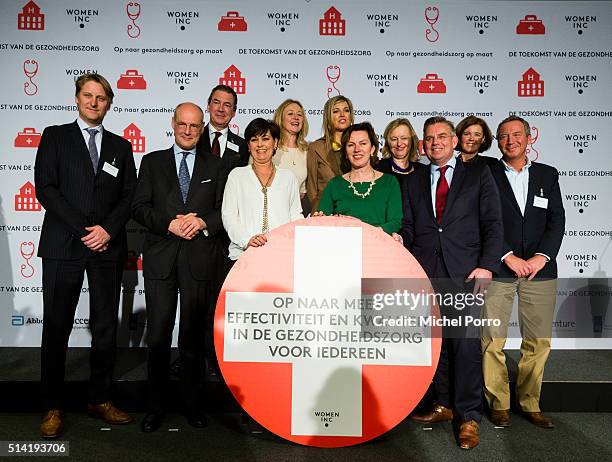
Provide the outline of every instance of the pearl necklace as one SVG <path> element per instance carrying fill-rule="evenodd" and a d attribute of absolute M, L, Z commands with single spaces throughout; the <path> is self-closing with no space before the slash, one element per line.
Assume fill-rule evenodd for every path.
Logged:
<path fill-rule="evenodd" d="M 366 192 L 364 193 L 360 193 L 355 187 L 352 180 L 352 172 L 349 172 L 348 178 L 349 180 L 349 188 L 352 190 L 353 194 L 361 198 L 364 198 L 368 196 L 371 192 L 375 184 L 376 183 L 375 178 L 376 173 L 375 170 L 372 170 L 372 180 Z"/>

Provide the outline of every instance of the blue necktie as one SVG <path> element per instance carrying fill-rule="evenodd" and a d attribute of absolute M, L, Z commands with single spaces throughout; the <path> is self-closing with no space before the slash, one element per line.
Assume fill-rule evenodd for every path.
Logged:
<path fill-rule="evenodd" d="M 182 196 L 184 204 L 185 202 L 186 204 L 190 181 L 190 176 L 186 160 L 187 156 L 191 153 L 187 152 L 180 152 L 183 156 L 180 164 L 179 171 L 179 183 Z"/>
<path fill-rule="evenodd" d="M 88 144 L 88 148 L 90 157 L 94 170 L 94 174 L 97 172 L 99 156 L 97 148 L 95 141 L 95 137 L 99 130 L 91 128 L 86 129 L 90 136 Z"/>

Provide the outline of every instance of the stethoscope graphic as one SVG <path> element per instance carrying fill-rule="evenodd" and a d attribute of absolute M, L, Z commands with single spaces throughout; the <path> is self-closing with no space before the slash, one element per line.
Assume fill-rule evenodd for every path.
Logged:
<path fill-rule="evenodd" d="M 436 24 L 439 18 L 439 9 L 435 6 L 428 6 L 425 10 L 425 19 L 430 26 L 425 32 L 426 38 L 429 42 L 436 42 L 439 38 L 439 32 L 434 28 L 434 24 Z M 432 38 L 429 36 L 432 35 Z"/>
<path fill-rule="evenodd" d="M 32 80 L 36 75 L 38 71 L 38 62 L 35 60 L 26 60 L 23 64 L 23 70 L 25 74 L 29 81 L 24 83 L 24 91 L 26 95 L 31 96 L 35 95 L 38 91 L 38 87 Z"/>
<path fill-rule="evenodd" d="M 141 30 L 139 26 L 135 22 L 139 17 L 141 12 L 141 8 L 140 3 L 136 2 L 128 2 L 126 5 L 126 12 L 128 17 L 132 22 L 132 24 L 128 24 L 127 29 L 127 33 L 130 38 L 136 38 L 140 36 Z M 134 8 L 131 12 L 130 7 Z"/>
<path fill-rule="evenodd" d="M 341 94 L 335 85 L 340 78 L 341 74 L 341 70 L 339 66 L 335 65 L 329 65 L 326 69 L 326 75 L 329 82 L 331 86 L 327 88 L 328 99 L 333 91 L 335 90 L 339 96 Z"/>
<path fill-rule="evenodd" d="M 35 249 L 33 242 L 21 242 L 20 247 L 20 253 L 26 262 L 20 266 L 20 271 L 21 275 L 25 278 L 29 278 L 33 276 L 35 271 L 34 267 L 30 264 L 29 260 L 33 257 Z"/>
<path fill-rule="evenodd" d="M 534 154 L 534 157 L 530 160 L 534 161 L 537 161 L 539 154 L 538 150 L 533 146 L 536 142 L 538 138 L 539 134 L 537 127 L 533 126 L 531 128 L 532 138 L 532 142 L 527 146 L 526 150 L 526 154 L 528 158 L 532 151 Z"/>

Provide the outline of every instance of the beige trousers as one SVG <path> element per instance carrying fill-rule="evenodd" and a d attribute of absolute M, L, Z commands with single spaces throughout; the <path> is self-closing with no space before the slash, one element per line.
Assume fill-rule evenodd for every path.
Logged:
<path fill-rule="evenodd" d="M 485 394 L 490 409 L 499 410 L 510 410 L 510 395 L 508 374 L 505 355 L 503 351 L 507 336 L 508 325 L 511 317 L 515 295 L 518 294 L 518 318 L 522 339 L 516 387 L 517 402 L 522 410 L 528 412 L 540 412 L 539 403 L 544 367 L 550 351 L 550 340 L 552 333 L 552 325 L 556 296 L 557 280 L 529 281 L 525 277 L 505 282 L 493 281 L 487 290 L 483 319 L 500 319 L 501 327 L 484 327 L 481 340 L 483 356 L 483 370 Z"/>

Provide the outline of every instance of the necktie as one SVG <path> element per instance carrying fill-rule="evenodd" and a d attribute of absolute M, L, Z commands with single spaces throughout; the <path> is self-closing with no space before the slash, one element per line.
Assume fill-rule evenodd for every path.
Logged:
<path fill-rule="evenodd" d="M 187 156 L 191 153 L 187 152 L 180 152 L 183 156 L 180 164 L 179 171 L 179 183 L 182 196 L 184 204 L 186 202 L 189 189 L 190 180 L 190 176 L 186 160 Z"/>
<path fill-rule="evenodd" d="M 216 156 L 220 156 L 220 147 L 219 138 L 221 134 L 222 133 L 218 131 L 214 133 L 214 137 L 211 148 L 211 153 Z"/>
<path fill-rule="evenodd" d="M 441 223 L 444 210 L 449 189 L 449 186 L 445 176 L 448 166 L 439 167 L 440 176 L 437 183 L 436 192 L 436 219 L 439 225 Z"/>
<path fill-rule="evenodd" d="M 91 128 L 86 129 L 90 137 L 89 136 L 88 148 L 90 157 L 94 171 L 94 175 L 97 172 L 99 156 L 97 148 L 95 141 L 95 137 L 99 130 Z"/>

